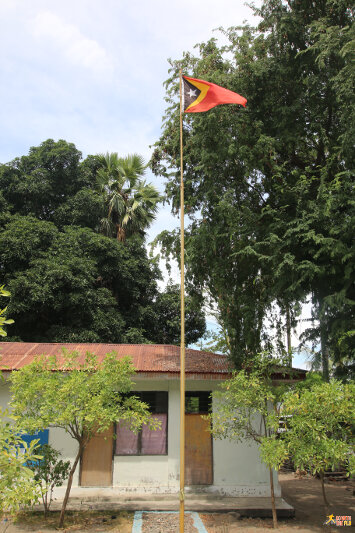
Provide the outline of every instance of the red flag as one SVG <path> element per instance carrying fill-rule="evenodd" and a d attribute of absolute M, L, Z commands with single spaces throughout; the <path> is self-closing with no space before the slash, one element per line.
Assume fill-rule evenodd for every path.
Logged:
<path fill-rule="evenodd" d="M 184 103 L 183 108 L 184 112 L 189 113 L 203 112 L 221 104 L 239 104 L 245 107 L 247 100 L 242 96 L 236 93 L 212 83 L 206 81 L 185 76 L 183 76 L 183 99 Z"/>

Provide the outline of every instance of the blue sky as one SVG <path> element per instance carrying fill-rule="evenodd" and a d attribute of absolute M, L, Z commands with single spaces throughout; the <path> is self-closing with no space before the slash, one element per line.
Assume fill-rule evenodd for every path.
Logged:
<path fill-rule="evenodd" d="M 48 0 L 0 0 L 1 108 L 1 126 L 0 161 L 5 162 L 28 151 L 29 147 L 38 144 L 46 138 L 62 138 L 75 143 L 84 154 L 111 151 L 126 154 L 135 151 L 149 157 L 151 144 L 158 138 L 164 106 L 163 82 L 168 76 L 168 57 L 179 58 L 184 50 L 191 50 L 194 44 L 210 38 L 215 27 L 241 24 L 245 19 L 253 20 L 251 10 L 240 1 L 226 0 L 179 0 L 124 1 L 116 0 L 61 0 L 57 2 Z"/>
<path fill-rule="evenodd" d="M 31 146 L 37 146 L 47 138 L 62 139 L 72 142 L 86 155 L 115 150 L 122 156 L 135 152 L 142 154 L 148 162 L 151 152 L 150 146 L 159 138 L 162 117 L 165 105 L 163 83 L 168 76 L 168 58 L 179 59 L 184 51 L 191 51 L 196 43 L 208 40 L 216 27 L 240 25 L 245 21 L 255 24 L 256 20 L 250 8 L 239 0 L 152 0 L 148 1 L 96 0 L 0 0 L 0 69 L 1 73 L 0 96 L 0 162 L 5 163 L 18 156 L 26 154 Z M 178 224 L 167 206 L 161 209 L 158 217 L 149 234 L 150 240 L 162 230 L 175 228 Z M 161 191 L 164 185 L 158 178 L 148 176 Z"/>
<path fill-rule="evenodd" d="M 73 142 L 85 155 L 115 150 L 121 155 L 137 152 L 149 160 L 151 152 L 150 146 L 159 138 L 162 116 L 165 108 L 163 82 L 168 76 L 168 58 L 179 59 L 184 51 L 192 50 L 196 43 L 208 40 L 214 33 L 215 28 L 241 24 L 246 20 L 253 24 L 257 21 L 252 12 L 241 0 L 151 0 L 104 0 L 100 3 L 96 0 L 0 0 L 0 66 L 1 74 L 0 95 L 0 162 L 5 163 L 16 157 L 27 153 L 30 147 L 38 145 L 47 138 L 62 139 Z M 152 239 L 161 229 L 171 229 L 177 223 L 166 206 L 161 212 L 149 235 Z M 151 180 L 161 191 L 164 184 L 158 179 L 150 175 Z"/>

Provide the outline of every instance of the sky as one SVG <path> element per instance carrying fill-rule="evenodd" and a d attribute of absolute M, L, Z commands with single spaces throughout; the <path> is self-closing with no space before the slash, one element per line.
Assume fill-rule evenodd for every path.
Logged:
<path fill-rule="evenodd" d="M 146 1 L 98 0 L 0 0 L 0 70 L 1 74 L 0 95 L 0 162 L 5 163 L 18 156 L 26 154 L 31 146 L 36 146 L 48 138 L 63 139 L 74 143 L 84 155 L 116 151 L 123 156 L 133 153 L 139 153 L 149 160 L 152 151 L 151 147 L 159 138 L 165 105 L 163 83 L 168 77 L 168 58 L 180 59 L 184 51 L 192 51 L 195 44 L 218 36 L 215 28 L 240 25 L 245 21 L 256 25 L 257 20 L 252 11 L 242 0 L 154 0 Z M 152 239 L 163 229 L 175 228 L 177 221 L 170 214 L 169 207 L 161 208 L 159 216 L 148 236 Z M 163 182 L 150 174 L 149 178 L 162 192 Z"/>
<path fill-rule="evenodd" d="M 213 29 L 240 25 L 245 21 L 256 25 L 257 20 L 248 6 L 241 0 L 132 0 L 128 1 L 116 0 L 0 0 L 0 125 L 0 163 L 6 163 L 18 156 L 27 154 L 30 146 L 37 146 L 48 138 L 73 142 L 84 155 L 116 151 L 122 156 L 132 153 L 142 154 L 148 162 L 152 151 L 151 147 L 159 138 L 165 105 L 163 83 L 168 77 L 168 58 L 180 59 L 184 51 L 192 51 L 195 44 L 219 36 Z M 161 230 L 175 228 L 180 222 L 170 214 L 169 206 L 162 208 L 148 236 L 151 241 Z M 148 179 L 162 192 L 163 182 L 150 174 Z"/>
<path fill-rule="evenodd" d="M 198 42 L 205 41 L 214 35 L 213 28 L 242 24 L 243 20 L 255 20 L 250 9 L 238 0 L 169 0 L 133 0 L 124 2 L 119 0 L 62 0 L 58 2 L 47 0 L 0 0 L 1 124 L 0 162 L 5 162 L 28 151 L 29 147 L 38 144 L 48 138 L 63 138 L 74 143 L 85 154 L 116 150 L 121 154 L 137 152 L 148 158 L 151 152 L 150 146 L 158 139 L 165 104 L 163 82 L 168 76 L 168 58 L 178 59 Z"/>

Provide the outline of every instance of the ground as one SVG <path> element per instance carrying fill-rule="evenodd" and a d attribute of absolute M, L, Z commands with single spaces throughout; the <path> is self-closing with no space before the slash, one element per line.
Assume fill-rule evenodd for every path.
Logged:
<path fill-rule="evenodd" d="M 282 533 L 309 533 L 326 531 L 331 532 L 342 530 L 342 528 L 323 525 L 327 517 L 322 498 L 320 480 L 306 476 L 300 477 L 293 473 L 279 475 L 283 498 L 295 508 L 295 518 L 279 520 L 279 527 Z M 272 529 L 272 519 L 256 519 L 240 518 L 232 513 L 227 513 L 222 516 L 210 515 L 200 515 L 204 523 L 208 533 L 258 533 Z M 326 484 L 326 494 L 331 505 L 330 512 L 337 516 L 347 516 L 352 515 L 352 524 L 355 525 L 355 504 L 353 494 L 353 485 L 350 481 L 344 482 L 333 481 Z"/>
<path fill-rule="evenodd" d="M 319 480 L 309 477 L 300 477 L 294 474 L 280 474 L 283 497 L 296 509 L 296 518 L 280 520 L 280 528 L 283 533 L 308 533 L 326 531 L 339 531 L 339 527 L 334 527 L 323 525 L 326 519 L 326 512 L 324 508 Z M 69 515 L 63 533 L 96 533 L 101 532 L 124 533 L 131 533 L 133 518 L 133 513 L 119 512 L 74 512 Z M 208 533 L 257 533 L 270 530 L 272 526 L 272 519 L 250 519 L 241 517 L 236 513 L 199 513 Z M 355 524 L 355 508 L 353 494 L 353 485 L 349 482 L 340 482 L 334 481 L 326 484 L 326 492 L 331 505 L 330 512 L 335 515 L 341 515 L 352 516 L 352 523 Z M 47 522 L 43 520 L 41 515 L 34 515 L 21 518 L 16 524 L 12 524 L 7 528 L 6 533 L 54 533 L 58 515 L 52 517 Z M 166 514 L 154 514 L 143 519 L 143 533 L 174 533 L 178 531 L 177 525 L 178 515 Z M 191 519 L 187 519 L 185 533 L 196 533 L 197 530 L 193 527 Z M 0 533 L 4 531 L 3 522 L 0 526 Z"/>

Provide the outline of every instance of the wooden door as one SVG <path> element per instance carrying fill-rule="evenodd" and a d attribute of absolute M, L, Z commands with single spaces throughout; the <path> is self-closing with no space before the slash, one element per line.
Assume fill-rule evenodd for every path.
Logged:
<path fill-rule="evenodd" d="M 208 430 L 210 426 L 210 422 L 202 418 L 200 414 L 185 414 L 185 483 L 187 486 L 192 485 L 208 485 L 213 483 L 212 443 L 212 439 L 211 434 Z"/>
<path fill-rule="evenodd" d="M 92 437 L 85 449 L 81 461 L 81 486 L 112 486 L 112 469 L 113 447 L 113 425 L 109 429 Z"/>

